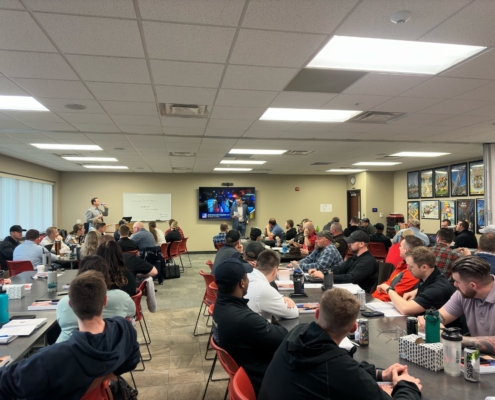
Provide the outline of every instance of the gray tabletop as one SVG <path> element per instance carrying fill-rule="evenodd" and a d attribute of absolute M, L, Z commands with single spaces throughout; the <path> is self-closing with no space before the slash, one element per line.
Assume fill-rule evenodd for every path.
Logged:
<path fill-rule="evenodd" d="M 409 374 L 420 379 L 423 386 L 422 395 L 423 399 L 483 399 L 488 396 L 495 396 L 495 378 L 490 374 L 481 376 L 480 382 L 476 383 L 466 381 L 463 376 L 455 377 L 448 376 L 442 371 L 434 372 L 403 359 L 399 358 L 398 340 L 393 340 L 395 333 L 386 332 L 398 326 L 406 330 L 406 317 L 388 318 L 369 318 L 370 343 L 369 347 L 358 347 L 354 357 L 357 361 L 366 361 L 382 368 L 386 368 L 395 362 L 408 366 Z M 301 323 L 309 323 L 315 320 L 314 314 L 301 314 L 298 319 L 288 320 L 281 320 L 280 323 L 289 330 Z M 319 289 L 306 289 L 307 298 L 295 298 L 294 302 L 319 302 L 323 292 Z M 367 294 L 368 301 L 372 298 Z"/>

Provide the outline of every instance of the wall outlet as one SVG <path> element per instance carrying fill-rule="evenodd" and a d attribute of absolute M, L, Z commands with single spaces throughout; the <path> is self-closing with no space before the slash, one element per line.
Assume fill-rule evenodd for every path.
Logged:
<path fill-rule="evenodd" d="M 383 217 L 383 213 L 380 213 L 380 217 Z"/>

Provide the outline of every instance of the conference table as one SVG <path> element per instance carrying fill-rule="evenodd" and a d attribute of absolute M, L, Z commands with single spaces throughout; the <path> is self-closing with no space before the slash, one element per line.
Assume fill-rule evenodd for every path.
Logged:
<path fill-rule="evenodd" d="M 38 311 L 28 311 L 27 307 L 37 300 L 50 300 L 59 299 L 63 296 L 56 296 L 58 292 L 63 292 L 62 286 L 69 283 L 74 279 L 78 272 L 77 270 L 58 272 L 58 287 L 56 292 L 48 293 L 47 284 L 47 279 L 32 279 L 36 272 L 32 271 L 24 272 L 11 278 L 12 284 L 23 284 L 32 283 L 31 290 L 25 291 L 25 296 L 20 299 L 9 299 L 9 308 L 10 316 L 25 315 L 36 315 L 36 318 L 47 318 L 47 322 L 29 336 L 25 337 L 19 337 L 7 345 L 0 345 L 0 356 L 10 355 L 14 361 L 18 361 L 25 357 L 29 352 L 41 338 L 45 338 L 45 346 L 46 344 L 46 334 L 56 323 L 56 310 Z"/>
<path fill-rule="evenodd" d="M 354 357 L 357 361 L 366 361 L 380 368 L 386 368 L 395 363 L 407 365 L 409 374 L 421 380 L 422 387 L 422 398 L 427 400 L 438 399 L 471 399 L 482 400 L 489 396 L 495 396 L 495 376 L 491 374 L 481 375 L 480 382 L 474 383 L 465 380 L 462 373 L 460 377 L 452 377 L 447 375 L 442 371 L 434 372 L 399 357 L 398 340 L 395 332 L 396 326 L 406 331 L 406 317 L 397 317 L 391 318 L 380 317 L 376 318 L 368 318 L 369 324 L 369 347 L 358 347 Z M 310 323 L 316 319 L 313 313 L 300 314 L 299 318 L 288 320 L 279 320 L 280 324 L 289 330 L 302 323 Z M 296 303 L 309 302 L 319 302 L 323 293 L 321 289 L 312 289 L 306 288 L 307 297 L 293 299 Z M 367 302 L 372 301 L 372 297 L 367 293 Z M 288 296 L 291 291 L 282 291 L 281 293 Z M 358 318 L 364 318 L 360 314 Z"/>

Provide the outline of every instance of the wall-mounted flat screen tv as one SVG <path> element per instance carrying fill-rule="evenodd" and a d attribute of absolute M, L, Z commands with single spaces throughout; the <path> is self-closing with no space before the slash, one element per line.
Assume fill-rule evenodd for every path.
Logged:
<path fill-rule="evenodd" d="M 256 204 L 255 187 L 199 187 L 199 219 L 231 219 L 231 208 L 235 203 L 237 198 L 242 198 L 243 202 L 247 205 L 251 220 L 255 217 Z"/>

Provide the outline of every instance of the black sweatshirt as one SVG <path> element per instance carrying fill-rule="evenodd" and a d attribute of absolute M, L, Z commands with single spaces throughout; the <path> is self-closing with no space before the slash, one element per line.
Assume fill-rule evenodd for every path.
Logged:
<path fill-rule="evenodd" d="M 352 283 L 358 285 L 368 293 L 376 283 L 377 281 L 378 268 L 376 260 L 368 250 L 359 256 L 354 255 L 346 261 L 343 262 L 340 266 L 333 269 L 334 275 L 334 283 Z"/>

